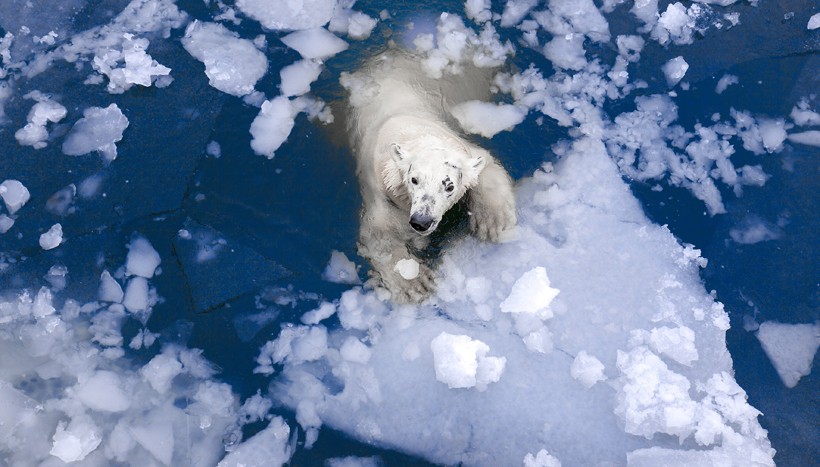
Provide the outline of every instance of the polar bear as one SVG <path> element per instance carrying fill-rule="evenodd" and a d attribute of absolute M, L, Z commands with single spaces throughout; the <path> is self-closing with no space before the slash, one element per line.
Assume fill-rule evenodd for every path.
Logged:
<path fill-rule="evenodd" d="M 470 68 L 449 79 L 432 80 L 423 73 L 420 58 L 408 52 L 393 50 L 378 55 L 355 73 L 342 75 L 342 84 L 350 91 L 348 129 L 351 136 L 363 202 L 359 240 L 359 254 L 371 262 L 371 281 L 383 284 L 396 302 L 418 302 L 429 296 L 435 288 L 434 271 L 413 252 L 426 248 L 431 233 L 436 229 L 445 213 L 464 197 L 468 206 L 470 231 L 481 240 L 496 242 L 516 224 L 515 201 L 511 179 L 505 170 L 488 151 L 468 141 L 458 133 L 449 109 L 463 101 L 488 97 L 490 71 Z M 418 276 L 401 274 L 397 263 L 408 258 L 420 263 Z"/>

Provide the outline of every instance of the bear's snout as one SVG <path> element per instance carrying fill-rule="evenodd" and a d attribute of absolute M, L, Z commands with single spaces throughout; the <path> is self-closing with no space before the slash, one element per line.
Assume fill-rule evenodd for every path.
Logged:
<path fill-rule="evenodd" d="M 434 223 L 434 219 L 430 216 L 426 214 L 414 213 L 410 219 L 410 224 L 413 229 L 419 233 L 423 233 L 427 232 Z"/>

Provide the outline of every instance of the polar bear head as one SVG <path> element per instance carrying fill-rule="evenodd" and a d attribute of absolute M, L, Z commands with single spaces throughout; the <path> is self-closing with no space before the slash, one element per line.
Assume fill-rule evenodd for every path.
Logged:
<path fill-rule="evenodd" d="M 473 154 L 467 146 L 458 138 L 427 135 L 413 139 L 389 144 L 390 159 L 386 163 L 383 175 L 385 187 L 392 197 L 405 206 L 409 205 L 409 225 L 419 235 L 429 235 L 435 230 L 445 213 L 459 201 L 471 187 L 478 183 L 478 178 L 486 163 L 485 158 L 479 154 Z"/>

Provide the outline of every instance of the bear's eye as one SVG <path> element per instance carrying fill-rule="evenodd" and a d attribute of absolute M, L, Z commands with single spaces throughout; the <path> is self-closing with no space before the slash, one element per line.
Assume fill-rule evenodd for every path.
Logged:
<path fill-rule="evenodd" d="M 450 193 L 454 191 L 454 185 L 447 185 L 445 188 L 446 192 Z"/>
<path fill-rule="evenodd" d="M 413 177 L 411 178 L 411 182 L 413 185 L 417 185 L 418 183 L 418 182 L 417 178 Z"/>

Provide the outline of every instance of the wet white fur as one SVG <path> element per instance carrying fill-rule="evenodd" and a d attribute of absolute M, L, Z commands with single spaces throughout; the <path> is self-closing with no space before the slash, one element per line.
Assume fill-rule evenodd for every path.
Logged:
<path fill-rule="evenodd" d="M 488 88 L 487 71 L 466 69 L 463 74 L 450 80 L 431 80 L 424 75 L 415 56 L 401 52 L 388 52 L 375 57 L 352 77 L 378 91 L 371 96 L 353 98 L 350 125 L 363 201 L 358 252 L 372 263 L 373 280 L 379 280 L 391 293 L 394 300 L 401 302 L 415 302 L 425 299 L 434 289 L 434 273 L 407 248 L 423 249 L 427 244 L 427 238 L 412 229 L 408 221 L 413 213 L 426 213 L 436 221 L 428 234 L 434 230 L 444 213 L 469 192 L 470 227 L 481 240 L 498 241 L 502 233 L 514 227 L 516 220 L 514 195 L 510 178 L 501 165 L 485 150 L 460 137 L 450 126 L 453 121 L 448 110 L 451 106 L 486 92 Z M 394 268 L 398 260 L 412 258 L 422 264 L 419 276 L 411 280 L 404 279 Z"/>

